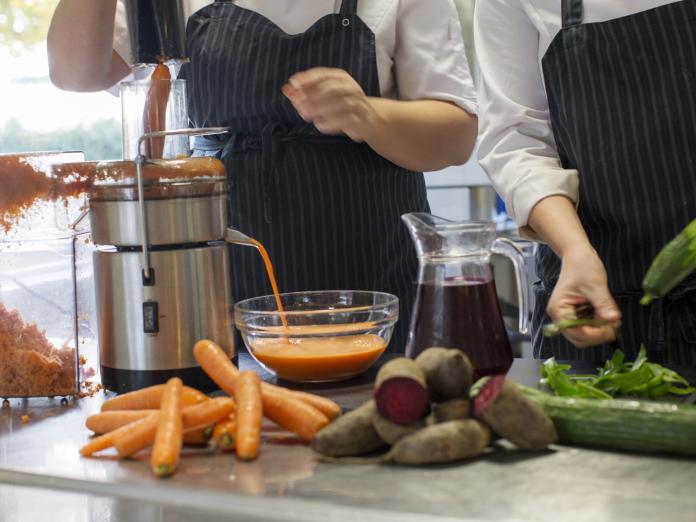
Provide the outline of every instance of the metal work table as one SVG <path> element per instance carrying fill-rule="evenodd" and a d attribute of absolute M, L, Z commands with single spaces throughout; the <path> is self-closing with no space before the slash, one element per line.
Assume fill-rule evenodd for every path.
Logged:
<path fill-rule="evenodd" d="M 558 446 L 540 455 L 502 449 L 465 463 L 419 468 L 367 465 L 340 465 L 319 463 L 309 448 L 289 441 L 280 431 L 267 430 L 260 458 L 255 463 L 238 463 L 233 456 L 212 450 L 185 450 L 178 473 L 169 480 L 157 480 L 149 473 L 146 452 L 133 460 L 118 462 L 113 453 L 97 458 L 79 458 L 78 449 L 90 435 L 83 422 L 86 416 L 98 410 L 104 395 L 61 406 L 58 400 L 11 401 L 11 408 L 0 409 L 0 522 L 44 521 L 47 515 L 57 521 L 128 521 L 151 520 L 211 522 L 216 520 L 332 522 L 353 521 L 445 522 L 451 520 L 500 521 L 653 521 L 659 518 L 672 521 L 693 521 L 696 514 L 696 461 L 660 456 L 645 456 Z M 355 407 L 371 393 L 371 375 L 347 383 L 312 387 L 314 392 L 332 397 L 345 407 Z M 520 383 L 535 384 L 538 374 L 539 361 L 517 359 L 509 376 Z M 259 368 L 247 357 L 242 357 L 241 366 Z M 696 380 L 695 370 L 682 372 L 692 381 Z M 25 413 L 31 415 L 28 425 L 20 420 Z"/>

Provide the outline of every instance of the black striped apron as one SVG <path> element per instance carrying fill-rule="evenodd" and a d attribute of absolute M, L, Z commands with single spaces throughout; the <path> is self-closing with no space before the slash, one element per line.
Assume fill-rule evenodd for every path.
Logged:
<path fill-rule="evenodd" d="M 633 356 L 643 342 L 652 358 L 674 363 L 696 364 L 696 285 L 693 278 L 655 304 L 645 308 L 638 304 L 642 279 L 655 254 L 691 220 L 696 218 L 696 0 L 685 0 L 602 23 L 583 24 L 583 0 L 563 0 L 562 7 L 563 26 L 543 58 L 542 63 L 553 131 L 563 168 L 579 170 L 580 189 L 578 213 L 591 242 L 605 264 L 611 289 L 624 316 L 617 343 L 579 351 L 563 338 L 543 339 L 540 324 L 550 321 L 544 312 L 560 270 L 560 261 L 547 246 L 540 247 L 536 263 L 540 281 L 536 287 L 537 303 L 533 318 L 533 342 L 536 357 L 556 356 L 565 359 L 604 360 L 616 346 Z"/>
<path fill-rule="evenodd" d="M 343 0 L 340 11 L 320 18 L 304 33 L 289 35 L 261 14 L 226 1 L 217 1 L 196 12 L 187 23 L 187 48 L 191 62 L 181 70 L 187 81 L 190 120 L 194 127 L 233 126 L 234 132 L 222 141 L 208 138 L 196 141 L 194 154 L 216 155 L 224 161 L 230 184 L 230 224 L 264 243 L 275 267 L 281 292 L 346 289 L 386 291 L 400 298 L 400 318 L 389 349 L 403 352 L 415 293 L 417 260 L 410 236 L 399 218 L 403 213 L 429 211 L 423 174 L 408 171 L 384 159 L 364 143 L 356 143 L 344 136 L 326 136 L 302 120 L 280 89 L 294 73 L 319 66 L 346 69 L 369 96 L 379 96 L 374 32 L 357 16 L 357 0 Z M 235 301 L 272 292 L 260 256 L 252 248 L 232 247 L 232 280 Z"/>

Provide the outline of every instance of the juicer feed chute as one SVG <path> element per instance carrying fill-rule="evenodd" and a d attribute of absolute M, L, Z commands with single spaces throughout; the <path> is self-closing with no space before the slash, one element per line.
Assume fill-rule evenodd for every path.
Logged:
<path fill-rule="evenodd" d="M 183 7 L 183 0 L 126 0 L 125 4 L 128 21 L 130 44 L 134 64 L 150 64 L 175 61 L 181 62 L 186 60 L 185 40 L 185 28 L 186 20 Z"/>

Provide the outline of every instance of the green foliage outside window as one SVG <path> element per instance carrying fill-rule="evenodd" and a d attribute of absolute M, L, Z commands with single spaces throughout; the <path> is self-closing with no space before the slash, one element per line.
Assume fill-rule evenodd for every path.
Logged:
<path fill-rule="evenodd" d="M 121 143 L 121 132 L 120 123 L 114 120 L 94 121 L 69 128 L 61 129 L 51 132 L 41 133 L 23 128 L 20 122 L 9 119 L 4 128 L 0 128 L 0 153 L 9 152 L 43 151 L 52 150 L 71 151 L 75 150 L 84 151 L 86 160 L 95 160 L 118 159 L 122 158 Z"/>
<path fill-rule="evenodd" d="M 52 14 L 57 4 L 57 0 L 0 0 L 0 48 L 5 48 L 15 55 L 19 55 L 29 47 L 45 40 Z"/>

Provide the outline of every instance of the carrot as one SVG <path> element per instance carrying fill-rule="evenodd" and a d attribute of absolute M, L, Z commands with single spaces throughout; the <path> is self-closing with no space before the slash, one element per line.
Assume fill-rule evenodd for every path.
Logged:
<path fill-rule="evenodd" d="M 236 425 L 236 420 L 235 416 L 230 416 L 229 418 L 219 421 L 215 426 L 213 430 L 213 438 L 217 446 L 224 451 L 232 451 L 235 447 L 237 426 Z"/>
<path fill-rule="evenodd" d="M 262 386 L 264 390 L 268 389 L 277 390 L 286 393 L 292 397 L 299 399 L 311 405 L 320 411 L 330 419 L 333 419 L 341 415 L 342 411 L 340 406 L 330 399 L 317 395 L 304 392 L 282 388 L 268 383 L 263 383 Z"/>
<path fill-rule="evenodd" d="M 165 384 L 152 386 L 117 396 L 104 402 L 100 411 L 123 410 L 159 409 L 162 393 L 164 390 Z M 207 400 L 208 398 L 205 394 L 191 387 L 184 386 L 182 392 L 182 404 L 184 407 L 193 405 Z"/>
<path fill-rule="evenodd" d="M 235 409 L 234 401 L 230 398 L 222 397 L 212 399 L 203 403 L 185 408 L 182 412 L 182 420 L 185 432 L 205 428 L 230 415 Z M 125 458 L 151 445 L 155 438 L 159 413 L 157 413 L 154 420 L 146 419 L 150 422 L 140 424 L 124 432 L 120 432 L 118 436 L 113 438 L 113 443 L 105 447 L 115 446 L 121 458 Z"/>
<path fill-rule="evenodd" d="M 322 412 L 303 401 L 280 393 L 272 392 L 266 392 L 263 396 L 263 409 L 265 416 L 277 424 L 296 434 L 306 442 L 310 442 L 318 432 L 330 422 L 328 418 Z"/>
<path fill-rule="evenodd" d="M 116 449 L 120 458 L 125 458 L 134 454 L 142 449 L 152 445 L 157 431 L 157 427 L 159 423 L 160 412 L 148 418 L 136 425 L 127 425 L 120 429 L 131 427 L 133 428 L 129 430 L 121 431 L 113 437 L 112 444 Z"/>
<path fill-rule="evenodd" d="M 143 419 L 159 411 L 148 409 L 146 410 L 116 410 L 103 412 L 91 415 L 87 418 L 85 424 L 88 429 L 99 435 L 110 432 L 135 421 Z"/>
<path fill-rule="evenodd" d="M 186 431 L 197 428 L 204 428 L 214 424 L 230 415 L 236 411 L 235 401 L 231 398 L 227 397 L 216 397 L 205 403 L 193 407 L 189 407 L 183 410 L 183 420 Z"/>
<path fill-rule="evenodd" d="M 263 413 L 261 387 L 259 375 L 252 371 L 243 371 L 235 381 L 235 399 L 238 405 L 237 415 L 236 449 L 237 456 L 243 460 L 254 460 L 258 455 L 260 445 L 261 427 Z"/>
<path fill-rule="evenodd" d="M 201 340 L 196 343 L 193 348 L 194 356 L 201 367 L 210 378 L 225 392 L 230 396 L 234 396 L 235 383 L 240 373 L 227 355 L 215 342 L 208 340 Z"/>
<path fill-rule="evenodd" d="M 151 77 L 152 82 L 146 98 L 143 117 L 143 125 L 145 133 L 165 130 L 166 120 L 166 113 L 171 86 L 171 75 L 168 67 L 160 62 L 156 67 Z M 148 152 L 147 156 L 152 159 L 163 158 L 164 138 L 159 137 L 153 138 L 147 144 Z"/>
<path fill-rule="evenodd" d="M 274 386 L 263 386 L 262 394 L 264 415 L 284 428 L 299 435 L 303 440 L 310 441 L 314 435 L 324 426 L 329 423 L 328 417 L 312 405 L 289 394 L 288 390 Z M 201 340 L 194 345 L 194 356 L 201 367 L 216 384 L 224 391 L 230 395 L 234 395 L 235 383 L 240 373 L 222 349 L 215 342 L 208 340 Z"/>
<path fill-rule="evenodd" d="M 109 448 L 113 446 L 115 440 L 130 433 L 134 430 L 141 429 L 140 427 L 144 425 L 152 425 L 156 427 L 159 412 L 156 412 L 143 419 L 124 425 L 115 430 L 96 437 L 91 440 L 84 446 L 80 450 L 80 456 L 90 456 L 95 453 Z"/>
<path fill-rule="evenodd" d="M 234 383 L 239 374 L 238 370 L 219 346 L 211 340 L 201 340 L 194 347 L 194 355 L 201 366 L 212 379 L 226 392 L 231 395 L 234 393 Z M 262 382 L 262 389 L 265 395 L 267 391 L 286 394 L 308 403 L 318 409 L 331 420 L 341 414 L 341 409 L 339 405 L 327 398 L 312 394 L 288 389 L 268 383 Z M 209 361 L 205 367 L 203 361 Z"/>
<path fill-rule="evenodd" d="M 162 396 L 160 412 L 153 449 L 151 455 L 151 469 L 159 477 L 171 476 L 177 468 L 183 441 L 183 427 L 181 401 L 182 381 L 178 378 L 170 378 L 167 383 L 165 390 Z"/>
<path fill-rule="evenodd" d="M 212 430 L 210 426 L 202 429 L 199 428 L 192 431 L 186 432 L 183 435 L 183 442 L 185 445 L 196 446 L 207 446 L 211 438 L 212 434 Z"/>

